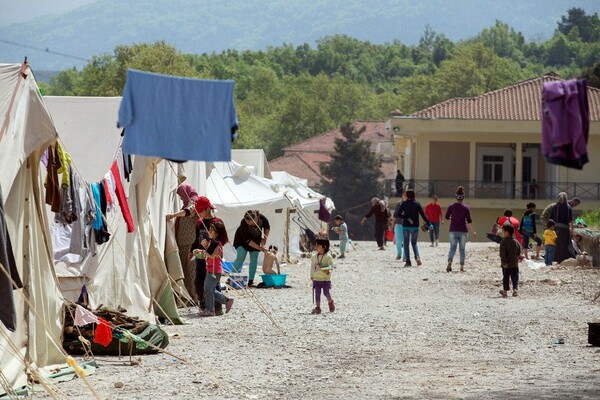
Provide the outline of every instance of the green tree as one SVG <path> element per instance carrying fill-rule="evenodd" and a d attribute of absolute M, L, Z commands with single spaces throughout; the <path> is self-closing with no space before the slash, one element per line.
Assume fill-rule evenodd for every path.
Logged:
<path fill-rule="evenodd" d="M 581 8 L 574 7 L 567 10 L 567 16 L 561 16 L 561 22 L 558 22 L 558 30 L 565 36 L 569 35 L 572 29 L 577 28 L 580 37 L 583 42 L 592 42 L 600 39 L 600 20 L 597 14 L 589 15 Z"/>
<path fill-rule="evenodd" d="M 365 131 L 365 126 L 358 128 L 350 124 L 345 124 L 340 127 L 342 137 L 335 140 L 335 150 L 329 163 L 320 165 L 321 172 L 324 178 L 322 185 L 322 192 L 334 200 L 337 210 L 343 214 L 350 231 L 357 238 L 365 238 L 372 229 L 365 229 L 358 224 L 360 217 L 365 214 L 365 208 L 369 207 L 368 201 L 374 196 L 380 196 L 383 192 L 383 187 L 381 182 L 382 176 L 379 159 L 370 151 L 371 143 L 360 139 L 361 134 Z"/>

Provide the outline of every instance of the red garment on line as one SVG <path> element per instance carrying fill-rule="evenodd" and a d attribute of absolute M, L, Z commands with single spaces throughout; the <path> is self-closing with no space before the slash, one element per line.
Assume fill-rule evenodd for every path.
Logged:
<path fill-rule="evenodd" d="M 111 166 L 111 170 L 115 184 L 115 191 L 120 207 L 122 214 L 127 226 L 127 232 L 130 233 L 134 231 L 134 226 L 133 221 L 128 205 L 127 200 L 121 180 L 120 173 L 116 159 Z"/>
<path fill-rule="evenodd" d="M 111 342 L 113 337 L 111 329 L 108 322 L 100 317 L 98 317 L 99 322 L 96 327 L 93 342 L 101 345 L 107 347 Z"/>

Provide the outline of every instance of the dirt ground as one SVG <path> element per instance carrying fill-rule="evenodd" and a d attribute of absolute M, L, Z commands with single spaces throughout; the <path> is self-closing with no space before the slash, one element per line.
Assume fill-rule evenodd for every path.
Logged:
<path fill-rule="evenodd" d="M 520 268 L 520 297 L 500 298 L 501 273 L 497 245 L 490 243 L 467 243 L 466 272 L 445 272 L 449 243 L 432 248 L 425 242 L 419 243 L 423 266 L 405 268 L 402 261 L 395 261 L 395 248 L 378 251 L 375 242 L 357 242 L 344 260 L 337 260 L 333 278 L 333 293 L 338 309 L 332 314 L 311 315 L 312 298 L 306 257 L 284 267 L 291 289 L 253 289 L 251 294 L 237 289 L 230 295 L 236 299 L 231 313 L 222 317 L 198 318 L 196 309 L 183 309 L 182 314 L 190 324 L 164 328 L 171 336 L 167 354 L 142 356 L 140 365 L 129 365 L 129 358 L 96 357 L 100 367 L 88 380 L 103 399 L 190 399 L 203 398 L 228 399 L 600 399 L 600 347 L 588 346 L 588 322 L 600 322 L 600 300 L 592 301 L 600 289 L 600 269 L 555 266 L 534 270 L 523 264 Z M 56 386 L 69 399 L 89 399 L 94 397 L 79 378 Z M 43 394 L 36 394 L 36 398 L 50 398 Z M 562 338 L 565 344 L 552 344 Z"/>

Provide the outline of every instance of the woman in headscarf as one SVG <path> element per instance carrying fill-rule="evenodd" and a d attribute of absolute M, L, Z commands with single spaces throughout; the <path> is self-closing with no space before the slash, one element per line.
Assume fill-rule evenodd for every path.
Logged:
<path fill-rule="evenodd" d="M 367 219 L 373 215 L 375 215 L 375 230 L 374 232 L 377 243 L 379 250 L 384 250 L 384 237 L 390 216 L 385 202 L 374 196 L 371 201 L 371 207 L 369 211 L 361 220 L 361 225 L 364 225 Z"/>
<path fill-rule="evenodd" d="M 172 214 L 167 214 L 167 222 L 175 218 L 175 232 L 179 255 L 184 274 L 184 283 L 187 291 L 193 297 L 196 293 L 194 282 L 195 276 L 195 265 L 193 261 L 190 261 L 191 255 L 191 246 L 196 239 L 196 225 L 198 217 L 195 211 L 195 203 L 199 196 L 195 189 L 191 185 L 186 183 L 182 183 L 177 187 L 177 192 L 182 202 L 182 206 L 180 210 Z"/>
<path fill-rule="evenodd" d="M 566 259 L 575 257 L 572 245 L 571 238 L 574 234 L 573 221 L 573 208 L 569 205 L 566 192 L 560 192 L 557 196 L 557 203 L 552 208 L 550 214 L 550 219 L 554 220 L 555 224 L 555 229 L 557 236 L 555 253 L 553 261 L 560 263 Z"/>

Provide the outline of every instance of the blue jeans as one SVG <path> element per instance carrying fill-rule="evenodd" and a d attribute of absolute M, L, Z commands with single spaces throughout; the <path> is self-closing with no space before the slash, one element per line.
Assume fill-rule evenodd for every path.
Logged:
<path fill-rule="evenodd" d="M 400 224 L 395 224 L 394 232 L 395 236 L 396 244 L 397 256 L 402 258 L 403 254 L 404 239 L 403 230 L 403 226 Z"/>
<path fill-rule="evenodd" d="M 204 295 L 205 307 L 207 311 L 211 312 L 215 312 L 215 301 L 221 304 L 225 304 L 227 301 L 229 299 L 220 292 L 215 289 L 220 280 L 222 274 L 217 274 L 207 273 L 204 283 Z"/>
<path fill-rule="evenodd" d="M 236 248 L 237 255 L 235 260 L 233 264 L 233 270 L 237 273 L 241 272 L 243 264 L 248 253 L 250 254 L 249 274 L 248 279 L 250 280 L 254 280 L 257 268 L 259 251 L 247 251 L 242 245 Z"/>
<path fill-rule="evenodd" d="M 417 241 L 418 237 L 419 231 L 418 229 L 403 228 L 404 256 L 404 261 L 409 263 L 410 259 L 410 245 L 412 245 L 413 250 L 415 259 L 420 259 Z"/>
<path fill-rule="evenodd" d="M 545 245 L 545 252 L 544 256 L 545 264 L 549 266 L 552 265 L 554 258 L 556 247 L 555 245 Z"/>
<path fill-rule="evenodd" d="M 433 230 L 429 230 L 429 234 L 431 243 L 432 243 L 433 245 L 434 241 L 439 240 L 439 233 L 440 223 L 438 222 L 432 222 Z"/>
<path fill-rule="evenodd" d="M 467 238 L 467 232 L 453 232 L 449 232 L 450 250 L 448 256 L 448 260 L 449 262 L 453 261 L 453 258 L 455 254 L 457 246 L 458 244 L 459 249 L 460 261 L 460 265 L 464 265 L 465 261 L 465 249 Z"/>
<path fill-rule="evenodd" d="M 341 239 L 339 243 L 340 253 L 341 256 L 345 256 L 346 245 L 347 245 L 348 240 L 346 239 Z"/>

